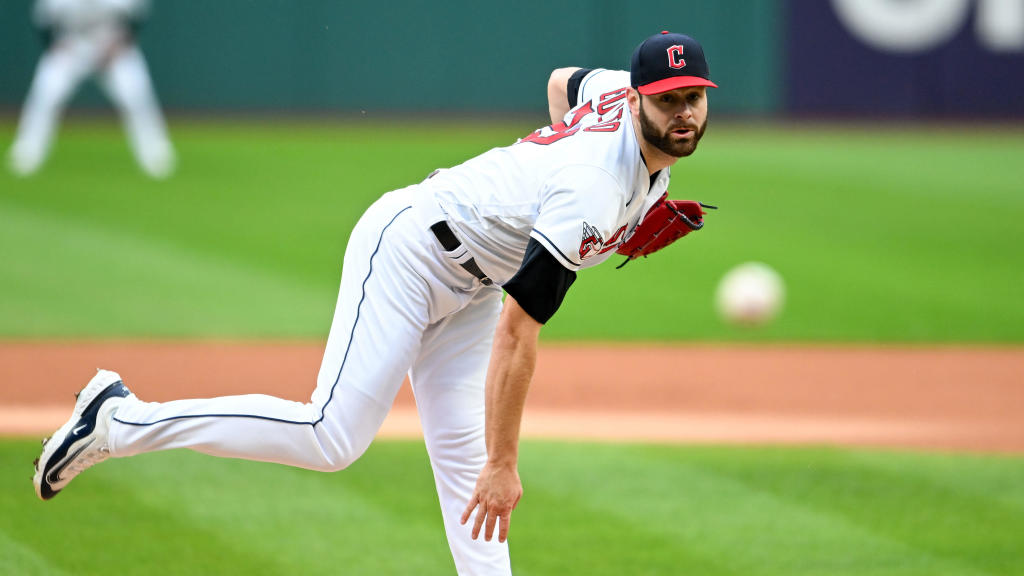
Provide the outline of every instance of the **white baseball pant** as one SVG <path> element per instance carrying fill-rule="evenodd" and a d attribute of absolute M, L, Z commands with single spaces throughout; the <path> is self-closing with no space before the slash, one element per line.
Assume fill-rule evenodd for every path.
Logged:
<path fill-rule="evenodd" d="M 316 387 L 309 403 L 298 403 L 264 395 L 252 395 L 159 403 L 127 402 L 118 411 L 110 432 L 110 451 L 115 458 L 170 448 L 186 448 L 218 456 L 273 462 L 322 471 L 343 470 L 367 449 L 389 410 L 407 372 L 410 376 L 441 505 L 448 540 L 459 574 L 510 574 L 508 544 L 471 539 L 471 526 L 458 523 L 486 459 L 484 428 L 484 385 L 494 331 L 501 308 L 501 288 L 485 286 L 458 265 L 451 254 L 445 252 L 428 227 L 444 217 L 430 192 L 416 186 L 388 193 L 370 207 L 353 230 L 346 252 L 337 306 Z"/>

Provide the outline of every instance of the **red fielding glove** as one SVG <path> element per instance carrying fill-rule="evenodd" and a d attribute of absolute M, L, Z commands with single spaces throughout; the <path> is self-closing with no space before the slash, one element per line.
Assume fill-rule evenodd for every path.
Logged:
<path fill-rule="evenodd" d="M 703 226 L 704 209 L 716 209 L 716 207 L 695 201 L 675 200 L 667 200 L 667 192 L 650 209 L 628 238 L 618 246 L 616 252 L 629 258 L 620 267 L 629 261 L 641 256 L 645 257 L 664 248 L 693 231 L 700 230 Z"/>

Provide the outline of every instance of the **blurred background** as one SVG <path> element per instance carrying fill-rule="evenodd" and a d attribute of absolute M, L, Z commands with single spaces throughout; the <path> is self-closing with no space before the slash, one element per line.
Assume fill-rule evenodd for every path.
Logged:
<path fill-rule="evenodd" d="M 562 66 L 623 68 L 638 41 L 662 29 L 688 33 L 703 42 L 718 89 L 711 92 L 711 125 L 699 153 L 677 165 L 670 193 L 722 206 L 703 231 L 676 248 L 622 269 L 590 270 L 543 337 L 567 340 L 1021 341 L 1024 337 L 1024 259 L 1021 255 L 1024 173 L 1024 5 L 1018 0 L 774 0 L 683 3 L 655 0 L 634 11 L 605 1 L 492 3 L 354 3 L 312 0 L 299 6 L 282 0 L 226 0 L 214 3 L 154 2 L 137 24 L 139 42 L 178 157 L 178 170 L 167 180 L 149 180 L 134 167 L 112 105 L 94 80 L 75 91 L 47 161 L 31 178 L 0 175 L 3 260 L 0 334 L 7 336 L 235 336 L 323 338 L 329 325 L 346 234 L 364 208 L 383 192 L 418 181 L 436 167 L 453 165 L 494 146 L 506 145 L 547 122 L 545 84 L 551 69 Z M 0 0 L 0 140 L 9 145 L 44 45 L 28 0 Z M 775 322 L 758 330 L 736 328 L 716 317 L 713 304 L 716 283 L 729 268 L 753 259 L 778 270 L 787 288 L 784 310 Z M 89 270 L 102 270 L 106 283 L 82 282 Z"/>
<path fill-rule="evenodd" d="M 364 111 L 412 114 L 431 112 L 530 113 L 543 110 L 543 85 L 551 68 L 569 65 L 628 69 L 630 53 L 640 40 L 662 29 L 687 33 L 702 41 L 720 90 L 715 93 L 715 115 L 754 117 L 848 116 L 963 119 L 1020 117 L 1024 112 L 1024 87 L 1021 83 L 1024 31 L 1019 3 L 1014 0 L 753 0 L 741 3 L 649 1 L 642 10 L 619 11 L 616 4 L 600 0 L 555 3 L 527 0 L 514 5 L 460 1 L 439 4 L 408 0 L 383 4 L 309 0 L 300 7 L 283 0 L 224 0 L 203 7 L 184 2 L 153 1 L 139 36 L 164 105 L 174 112 L 321 112 L 350 115 Z M 30 0 L 3 0 L 0 30 L 3 52 L 0 103 L 12 111 L 21 105 L 42 47 L 32 23 Z M 84 108 L 105 106 L 96 92 L 86 90 L 74 102 Z"/>
<path fill-rule="evenodd" d="M 568 65 L 628 68 L 631 51 L 640 40 L 666 27 L 689 32 L 705 42 L 718 78 L 731 84 L 726 105 L 734 111 L 771 112 L 781 105 L 782 6 L 775 2 L 757 2 L 737 15 L 712 3 L 681 13 L 670 1 L 655 2 L 641 14 L 620 14 L 614 4 L 597 1 L 556 3 L 528 0 L 513 7 L 502 3 L 456 2 L 439 4 L 412 0 L 391 4 L 355 3 L 314 0 L 300 7 L 282 0 L 231 0 L 202 7 L 180 2 L 155 2 L 141 37 L 164 103 L 168 108 L 204 112 L 215 110 L 241 111 L 358 113 L 363 110 L 410 114 L 433 112 L 525 113 L 544 110 L 544 86 L 551 68 Z M 30 2 L 5 0 L 2 35 L 6 42 L 2 103 L 19 106 L 40 50 L 29 16 Z M 686 25 L 700 18 L 701 26 Z"/>

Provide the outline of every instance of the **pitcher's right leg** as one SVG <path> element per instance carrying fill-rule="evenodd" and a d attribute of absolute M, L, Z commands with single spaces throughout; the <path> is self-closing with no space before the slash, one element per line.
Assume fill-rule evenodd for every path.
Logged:
<path fill-rule="evenodd" d="M 449 545 L 459 574 L 464 575 L 508 576 L 511 572 L 508 542 L 499 543 L 496 536 L 488 543 L 482 533 L 476 541 L 471 538 L 472 520 L 466 525 L 460 524 L 461 516 L 473 493 L 478 476 L 486 461 L 484 402 L 485 381 L 494 333 L 501 307 L 501 290 L 494 286 L 481 289 L 466 307 L 426 331 L 420 355 L 413 367 L 411 378 L 434 476 Z"/>

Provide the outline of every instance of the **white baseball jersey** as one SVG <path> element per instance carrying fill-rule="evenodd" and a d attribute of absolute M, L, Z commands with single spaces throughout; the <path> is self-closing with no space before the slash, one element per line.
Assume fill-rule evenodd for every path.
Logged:
<path fill-rule="evenodd" d="M 142 17 L 148 9 L 148 0 L 38 0 L 35 6 L 34 18 L 37 25 L 44 27 L 53 27 L 65 33 L 85 32 L 96 28 L 121 25 L 128 19 Z"/>
<path fill-rule="evenodd" d="M 565 267 L 574 271 L 601 263 L 629 236 L 644 213 L 668 189 L 669 169 L 664 169 L 652 183 L 642 157 L 626 99 L 630 79 L 628 72 L 597 69 L 588 74 L 581 83 L 577 106 L 569 111 L 562 122 L 539 130 L 510 146 L 492 150 L 448 170 L 443 170 L 427 181 L 454 231 L 477 261 L 484 273 L 499 285 L 506 282 L 519 270 L 530 237 L 536 239 Z"/>

